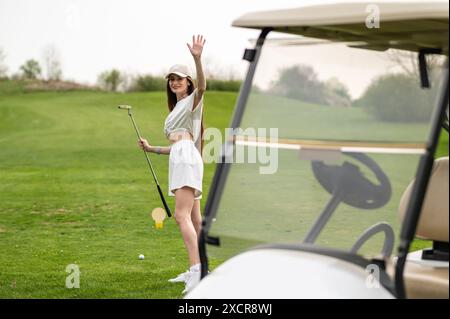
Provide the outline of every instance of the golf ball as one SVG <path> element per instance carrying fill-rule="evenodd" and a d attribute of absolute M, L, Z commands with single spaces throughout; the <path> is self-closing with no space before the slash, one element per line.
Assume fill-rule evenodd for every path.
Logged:
<path fill-rule="evenodd" d="M 146 257 L 142 254 L 140 254 L 139 257 L 140 260 L 142 260 Z"/>

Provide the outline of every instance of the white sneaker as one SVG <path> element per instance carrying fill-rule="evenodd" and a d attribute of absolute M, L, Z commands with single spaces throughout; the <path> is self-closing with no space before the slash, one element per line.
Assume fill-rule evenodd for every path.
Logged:
<path fill-rule="evenodd" d="M 187 278 L 185 284 L 185 288 L 182 293 L 183 294 L 187 293 L 193 289 L 200 281 L 201 277 L 201 273 L 202 272 L 198 271 L 193 270 L 195 271 L 191 271 L 187 274 Z"/>
<path fill-rule="evenodd" d="M 189 273 L 189 270 L 188 270 L 186 272 L 179 274 L 177 277 L 167 280 L 172 283 L 182 282 L 186 282 L 187 277 Z"/>

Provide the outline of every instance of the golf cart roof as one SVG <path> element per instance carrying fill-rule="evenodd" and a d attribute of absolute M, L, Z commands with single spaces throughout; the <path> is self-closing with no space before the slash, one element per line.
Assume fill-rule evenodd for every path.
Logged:
<path fill-rule="evenodd" d="M 337 3 L 307 6 L 291 9 L 247 13 L 234 21 L 232 26 L 259 29 L 269 27 L 273 28 L 273 31 L 293 34 L 316 38 L 349 42 L 358 41 L 366 42 L 361 47 L 377 50 L 385 50 L 389 48 L 394 48 L 415 51 L 423 48 L 432 49 L 441 49 L 448 55 L 448 42 L 449 4 L 448 0 L 438 0 L 440 1 L 378 2 Z M 368 5 L 376 5 L 380 14 L 380 28 L 368 28 L 365 24 L 371 11 Z"/>

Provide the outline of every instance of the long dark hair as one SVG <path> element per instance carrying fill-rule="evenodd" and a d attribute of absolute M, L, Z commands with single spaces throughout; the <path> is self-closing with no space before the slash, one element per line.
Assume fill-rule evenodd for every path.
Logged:
<path fill-rule="evenodd" d="M 169 112 L 172 112 L 177 102 L 177 99 L 176 94 L 171 91 L 169 83 L 169 80 L 167 80 L 166 90 L 167 94 L 167 101 Z M 187 76 L 187 80 L 190 85 L 188 85 L 187 91 L 188 95 L 192 94 L 192 93 L 195 89 L 195 85 L 191 77 Z M 204 131 L 203 117 L 203 113 L 202 111 L 201 126 L 201 134 L 200 136 L 201 140 L 201 144 L 200 153 L 202 154 L 204 143 L 203 137 Z"/>

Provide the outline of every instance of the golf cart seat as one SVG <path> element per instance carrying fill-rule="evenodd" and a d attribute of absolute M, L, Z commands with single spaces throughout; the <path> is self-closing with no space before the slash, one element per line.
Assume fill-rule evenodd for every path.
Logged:
<path fill-rule="evenodd" d="M 431 176 L 429 182 L 429 186 L 425 197 L 416 231 L 416 236 L 420 238 L 433 241 L 433 248 L 409 253 L 404 272 L 404 278 L 407 298 L 449 298 L 449 245 L 449 158 L 445 157 L 435 160 Z M 400 215 L 403 217 L 406 211 L 414 181 L 407 187 L 401 199 L 399 209 Z"/>

